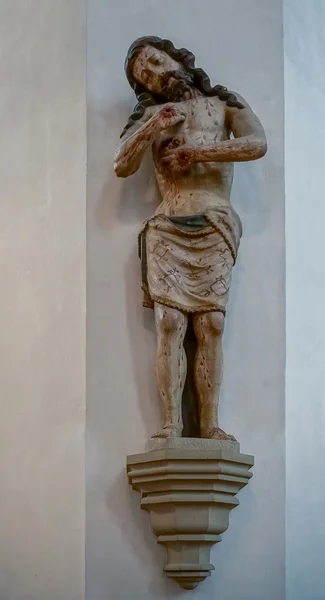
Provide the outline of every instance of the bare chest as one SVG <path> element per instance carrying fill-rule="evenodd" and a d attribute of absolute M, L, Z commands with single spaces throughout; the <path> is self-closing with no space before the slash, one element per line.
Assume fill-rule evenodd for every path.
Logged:
<path fill-rule="evenodd" d="M 186 102 L 180 103 L 180 106 L 187 116 L 183 124 L 163 133 L 158 141 L 158 148 L 164 149 L 169 146 L 176 146 L 185 144 L 189 144 L 199 146 L 208 146 L 229 137 L 225 121 L 225 111 L 224 104 L 217 98 L 211 98 L 201 97 L 196 99 L 192 99 Z"/>

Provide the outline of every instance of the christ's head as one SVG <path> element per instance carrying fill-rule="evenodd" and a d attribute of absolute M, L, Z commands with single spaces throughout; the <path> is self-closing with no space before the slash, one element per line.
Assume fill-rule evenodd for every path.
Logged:
<path fill-rule="evenodd" d="M 187 69 L 185 63 L 177 60 L 165 50 L 161 49 L 150 44 L 138 46 L 133 53 L 132 59 L 128 64 L 128 69 L 129 79 L 137 89 L 141 88 L 154 96 L 157 100 L 162 99 L 166 101 L 178 101 L 182 99 L 187 91 L 194 86 L 193 77 Z"/>

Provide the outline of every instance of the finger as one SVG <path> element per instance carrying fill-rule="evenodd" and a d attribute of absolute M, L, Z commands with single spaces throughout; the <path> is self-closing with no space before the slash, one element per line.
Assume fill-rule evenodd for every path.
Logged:
<path fill-rule="evenodd" d="M 181 152 L 185 149 L 185 145 L 183 143 L 182 145 L 174 147 L 169 148 L 167 147 L 164 151 L 164 156 L 175 156 Z"/>
<path fill-rule="evenodd" d="M 184 122 L 186 120 L 186 116 L 182 114 L 179 115 L 178 114 L 176 118 L 175 116 L 175 120 L 177 123 Z"/>
<path fill-rule="evenodd" d="M 164 164 L 164 165 L 167 169 L 173 173 L 177 173 L 182 171 L 183 169 L 183 168 L 178 162 L 178 161 L 173 159 L 173 160 L 170 161 Z"/>
<path fill-rule="evenodd" d="M 177 113 L 174 115 L 169 117 L 171 121 L 176 122 L 185 121 L 186 117 L 186 115 L 182 113 Z"/>
<path fill-rule="evenodd" d="M 161 162 L 165 164 L 169 164 L 173 162 L 174 161 L 174 157 L 172 156 L 165 156 L 161 158 Z"/>
<path fill-rule="evenodd" d="M 163 159 L 162 162 L 164 167 L 173 172 L 175 172 L 179 167 L 177 163 L 173 157 L 168 157 L 170 158 Z"/>
<path fill-rule="evenodd" d="M 169 157 L 176 156 L 176 155 L 178 148 L 171 148 L 164 150 L 163 157 L 165 158 Z"/>

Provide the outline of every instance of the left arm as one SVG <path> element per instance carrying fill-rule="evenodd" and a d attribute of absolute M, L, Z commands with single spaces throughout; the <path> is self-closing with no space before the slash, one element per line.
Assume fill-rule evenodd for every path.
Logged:
<path fill-rule="evenodd" d="M 230 107 L 226 107 L 226 118 L 230 129 L 234 135 L 234 139 L 225 140 L 217 143 L 212 146 L 205 147 L 185 146 L 180 148 L 174 152 L 174 157 L 180 166 L 186 166 L 201 162 L 238 162 L 255 160 L 265 156 L 267 149 L 267 143 L 264 129 L 260 121 L 245 100 L 236 93 L 236 96 L 244 106 L 244 108 Z"/>
<path fill-rule="evenodd" d="M 226 114 L 230 128 L 235 138 L 219 142 L 215 147 L 202 149 L 198 162 L 238 162 L 255 160 L 265 156 L 267 149 L 267 143 L 264 129 L 260 121 L 248 104 L 236 94 L 237 98 L 244 104 L 244 108 L 231 107 L 227 107 Z"/>

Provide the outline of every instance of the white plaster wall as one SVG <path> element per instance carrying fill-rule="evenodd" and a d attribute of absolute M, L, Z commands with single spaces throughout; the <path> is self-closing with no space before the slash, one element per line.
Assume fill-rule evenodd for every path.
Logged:
<path fill-rule="evenodd" d="M 0 312 L 1 316 L 0 361 L 1 396 L 0 442 L 0 600 L 81 600 L 84 596 L 84 435 L 85 413 L 85 240 L 86 175 L 85 46 L 85 8 L 82 0 L 11 0 L 0 4 L 0 108 L 1 122 L 0 173 L 0 247 L 1 277 Z"/>
<path fill-rule="evenodd" d="M 325 120 L 324 116 L 325 94 L 324 66 L 325 62 L 325 4 L 323 0 L 310 0 L 304 2 L 285 0 L 285 91 L 286 107 L 285 144 L 286 168 L 286 225 L 287 313 L 286 318 L 287 340 L 286 397 L 286 472 L 287 578 L 287 600 L 323 600 L 325 596 L 324 574 L 325 538 L 324 504 L 325 410 L 324 392 L 325 330 L 324 292 L 325 270 L 323 243 L 324 235 L 324 154 Z"/>
<path fill-rule="evenodd" d="M 178 597 L 182 592 L 162 575 L 163 553 L 149 529 L 148 515 L 139 510 L 139 496 L 128 488 L 125 470 L 125 455 L 142 451 L 146 440 L 159 427 L 160 415 L 153 373 L 155 337 L 151 313 L 141 307 L 140 267 L 137 257 L 137 235 L 141 222 L 153 211 L 157 201 L 149 160 L 131 180 L 117 180 L 112 170 L 112 159 L 119 135 L 136 101 L 123 73 L 123 62 L 128 45 L 139 35 L 169 36 L 177 45 L 189 47 L 197 56 L 197 64 L 206 69 L 214 82 L 220 82 L 246 96 L 264 123 L 269 143 L 269 152 L 261 162 L 237 166 L 233 201 L 242 218 L 245 230 L 239 261 L 235 270 L 225 338 L 225 373 L 221 411 L 222 426 L 239 437 L 243 451 L 256 456 L 255 478 L 240 495 L 241 507 L 231 514 L 231 525 L 222 542 L 211 552 L 217 571 L 193 593 L 196 599 L 284 600 L 285 595 L 284 500 L 284 377 L 285 343 L 284 310 L 284 185 L 283 162 L 283 41 L 281 0 L 228 0 L 222 3 L 211 0 L 125 0 L 113 4 L 104 0 L 90 0 L 88 12 L 88 210 L 87 296 L 88 316 L 87 343 L 87 457 L 86 600 L 162 599 Z"/>

